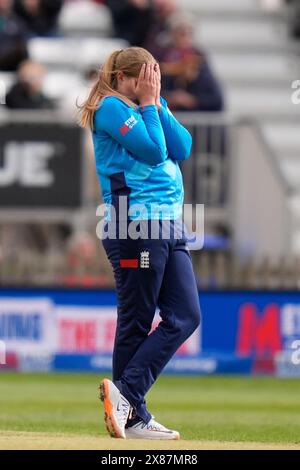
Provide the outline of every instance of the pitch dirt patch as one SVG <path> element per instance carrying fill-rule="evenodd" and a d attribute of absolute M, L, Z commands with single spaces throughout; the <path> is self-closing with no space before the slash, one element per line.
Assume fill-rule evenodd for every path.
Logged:
<path fill-rule="evenodd" d="M 300 450 L 300 444 L 270 443 L 242 442 L 208 441 L 191 440 L 165 441 L 130 440 L 112 439 L 108 437 L 73 434 L 39 433 L 27 432 L 0 431 L 0 449 L 3 450 L 215 450 L 232 450 L 237 449 L 242 450 L 253 449 L 266 450 L 278 449 Z"/>

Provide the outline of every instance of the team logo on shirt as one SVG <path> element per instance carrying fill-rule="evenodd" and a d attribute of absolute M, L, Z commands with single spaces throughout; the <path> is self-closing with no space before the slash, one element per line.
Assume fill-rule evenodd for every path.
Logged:
<path fill-rule="evenodd" d="M 125 122 L 121 128 L 119 128 L 119 130 L 123 136 L 124 135 L 128 133 L 137 123 L 138 122 L 136 118 L 132 115 L 131 115 Z"/>
<path fill-rule="evenodd" d="M 150 254 L 148 250 L 145 250 L 140 253 L 140 268 L 150 268 Z"/>

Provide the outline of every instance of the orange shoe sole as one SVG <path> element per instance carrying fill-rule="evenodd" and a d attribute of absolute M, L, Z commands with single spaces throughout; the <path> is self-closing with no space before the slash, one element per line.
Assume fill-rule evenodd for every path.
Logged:
<path fill-rule="evenodd" d="M 113 406 L 109 398 L 109 384 L 107 379 L 104 379 L 100 384 L 99 388 L 100 394 L 100 399 L 103 403 L 104 407 L 104 419 L 106 426 L 106 428 L 111 437 L 116 438 L 127 438 L 122 435 L 116 423 L 113 413 Z"/>

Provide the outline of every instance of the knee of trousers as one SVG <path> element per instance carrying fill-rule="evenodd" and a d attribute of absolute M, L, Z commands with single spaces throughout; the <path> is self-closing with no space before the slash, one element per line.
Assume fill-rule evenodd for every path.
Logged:
<path fill-rule="evenodd" d="M 152 325 L 152 321 L 147 319 L 147 320 L 139 318 L 136 313 L 132 316 L 128 316 L 120 314 L 119 315 L 117 326 L 118 338 L 120 339 L 124 339 L 128 337 L 147 337 L 151 330 Z"/>
<path fill-rule="evenodd" d="M 188 337 L 199 327 L 201 319 L 201 315 L 200 308 L 195 306 L 187 309 L 185 313 L 186 313 L 182 330 L 184 336 Z"/>
<path fill-rule="evenodd" d="M 174 314 L 168 318 L 164 320 L 165 325 L 174 338 L 176 337 L 180 342 L 183 342 L 196 330 L 200 323 L 200 319 L 201 315 L 200 312 L 200 308 L 196 306 L 185 306 L 184 311 L 184 315 L 182 315 L 182 310 L 180 317 L 176 315 L 175 311 L 171 312 Z"/>

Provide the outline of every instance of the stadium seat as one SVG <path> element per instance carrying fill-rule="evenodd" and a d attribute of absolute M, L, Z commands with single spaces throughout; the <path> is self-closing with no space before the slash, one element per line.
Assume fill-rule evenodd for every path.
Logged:
<path fill-rule="evenodd" d="M 111 34 L 112 30 L 112 24 L 110 10 L 104 5 L 99 5 L 89 1 L 82 0 L 74 2 L 65 2 L 59 18 L 59 28 L 66 34 L 81 34 L 85 32 L 99 34 L 107 36 Z"/>
<path fill-rule="evenodd" d="M 292 59 L 286 54 L 273 52 L 268 54 L 260 54 L 259 51 L 255 53 L 248 52 L 247 54 L 243 53 L 226 52 L 222 53 L 215 52 L 210 55 L 211 62 L 217 74 L 221 80 L 228 82 L 233 82 L 267 83 L 265 82 L 279 83 L 286 82 L 288 78 L 292 79 L 300 74 L 300 66 L 292 65 Z"/>
<path fill-rule="evenodd" d="M 34 38 L 30 40 L 28 45 L 30 57 L 35 60 L 46 65 L 78 68 L 79 67 L 84 67 L 101 63 L 109 53 L 116 49 L 127 46 L 126 42 L 118 39 L 104 38 L 80 38 L 73 37 L 71 38 Z"/>
<path fill-rule="evenodd" d="M 5 93 L 8 92 L 11 87 L 15 81 L 16 79 L 16 77 L 14 73 L 6 72 L 0 72 L 0 74 L 1 94 L 5 92 Z"/>
<path fill-rule="evenodd" d="M 284 177 L 289 187 L 294 191 L 298 191 L 298 190 L 300 183 L 300 162 L 295 159 L 289 159 L 287 158 L 280 162 L 280 167 L 282 171 Z M 300 218 L 300 212 L 298 209 L 298 214 Z"/>
<path fill-rule="evenodd" d="M 259 115 L 280 115 L 287 114 L 293 116 L 300 116 L 300 107 L 292 104 L 290 86 L 282 87 L 251 86 L 247 85 L 241 86 L 234 85 L 230 86 L 226 85 L 226 100 L 228 109 L 236 114 L 243 116 L 249 116 L 256 117 Z"/>
<path fill-rule="evenodd" d="M 271 121 L 262 124 L 261 128 L 266 141 L 270 146 L 277 158 L 281 169 L 286 180 L 289 186 L 298 192 L 300 185 L 300 162 L 299 160 L 300 150 L 299 127 L 295 121 L 290 119 L 281 119 L 281 121 Z"/>
<path fill-rule="evenodd" d="M 98 67 L 106 58 L 110 54 L 115 50 L 127 47 L 127 42 L 123 40 L 110 38 L 88 38 L 80 41 L 80 54 L 78 58 L 80 66 L 83 69 L 93 66 Z"/>
<path fill-rule="evenodd" d="M 32 59 L 43 64 L 48 65 L 52 65 L 73 66 L 75 61 L 76 55 L 78 54 L 78 50 L 76 50 L 77 42 L 76 40 L 71 40 L 63 38 L 43 38 L 37 37 L 29 40 L 28 44 L 29 54 Z"/>
<path fill-rule="evenodd" d="M 185 0 L 184 7 L 186 11 L 203 13 L 207 11 L 211 13 L 211 12 L 215 12 L 219 13 L 223 11 L 232 12 L 234 13 L 239 12 L 248 12 L 257 11 L 259 7 L 258 2 L 253 0 L 239 0 L 238 2 L 234 2 L 231 0 Z M 175 0 L 179 7 L 183 6 L 182 5 L 182 0 Z"/>
<path fill-rule="evenodd" d="M 262 48 L 269 50 L 279 49 L 283 48 L 287 41 L 287 32 L 279 20 L 277 23 L 272 22 L 267 18 L 248 18 L 244 16 L 242 18 L 236 19 L 231 18 L 225 19 L 221 17 L 213 17 L 211 18 L 205 17 L 200 21 L 199 26 L 196 30 L 195 38 L 196 42 L 200 46 L 213 50 L 219 48 L 221 49 L 232 48 L 240 50 L 246 48 L 248 50 L 251 48 L 256 51 Z"/>
<path fill-rule="evenodd" d="M 46 75 L 43 90 L 44 92 L 49 98 L 57 100 L 63 99 L 66 94 L 71 90 L 79 88 L 83 81 L 80 73 L 74 73 L 73 71 L 63 70 L 52 70 Z"/>
<path fill-rule="evenodd" d="M 294 120 L 287 120 L 285 121 L 266 123 L 262 125 L 262 129 L 265 136 L 270 143 L 272 147 L 278 149 L 282 153 L 300 155 L 300 147 L 299 128 L 299 124 Z"/>

